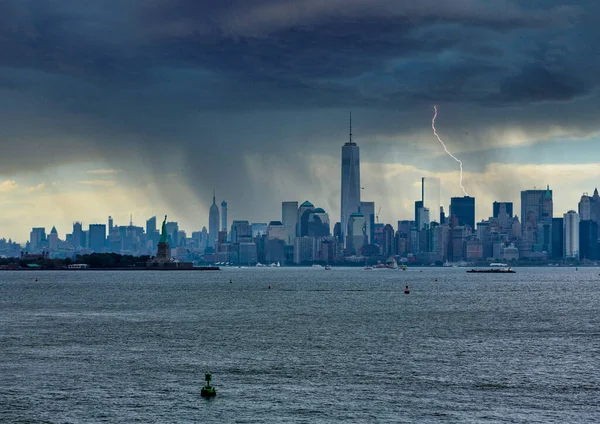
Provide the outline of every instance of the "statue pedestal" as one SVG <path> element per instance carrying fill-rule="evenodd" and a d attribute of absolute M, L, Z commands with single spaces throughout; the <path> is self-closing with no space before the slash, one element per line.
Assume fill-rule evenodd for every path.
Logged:
<path fill-rule="evenodd" d="M 166 261 L 170 261 L 171 257 L 170 246 L 168 242 L 159 242 L 158 244 L 158 248 L 156 258 L 158 260 Z"/>

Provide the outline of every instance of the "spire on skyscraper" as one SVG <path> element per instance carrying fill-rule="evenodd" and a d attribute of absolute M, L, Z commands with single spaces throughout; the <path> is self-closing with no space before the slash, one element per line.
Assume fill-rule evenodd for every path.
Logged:
<path fill-rule="evenodd" d="M 350 110 L 349 127 L 349 143 L 352 143 L 352 117 L 351 112 Z"/>

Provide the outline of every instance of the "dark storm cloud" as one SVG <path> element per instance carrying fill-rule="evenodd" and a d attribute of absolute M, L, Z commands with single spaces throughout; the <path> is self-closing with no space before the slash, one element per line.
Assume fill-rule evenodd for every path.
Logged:
<path fill-rule="evenodd" d="M 315 184 L 319 179 L 311 173 L 306 153 L 336 156 L 344 139 L 347 109 L 356 109 L 362 141 L 390 135 L 405 141 L 429 125 L 431 104 L 438 103 L 444 108 L 446 133 L 469 146 L 481 143 L 482 130 L 514 128 L 540 132 L 549 124 L 584 134 L 598 130 L 594 115 L 600 63 L 594 51 L 599 32 L 593 20 L 600 10 L 595 1 L 493 1 L 459 0 L 455 2 L 370 0 L 291 1 L 191 0 L 29 1 L 12 0 L 0 2 L 0 102 L 3 172 L 99 158 L 126 166 L 150 167 L 155 175 L 176 171 L 206 200 L 215 187 L 248 208 L 260 208 L 265 196 L 280 200 L 281 173 L 288 172 L 290 187 L 303 194 L 301 186 Z M 257 167 L 268 176 L 259 188 L 251 185 L 249 178 Z M 368 143 L 373 153 L 394 147 L 389 144 Z M 13 161 L 15 149 L 37 153 Z M 552 108 L 561 103 L 560 114 Z"/>
<path fill-rule="evenodd" d="M 523 68 L 518 75 L 505 79 L 500 88 L 500 96 L 508 101 L 512 100 L 517 101 L 569 100 L 587 93 L 592 87 L 576 77 L 565 73 L 557 72 L 553 72 L 548 69 L 536 65 Z"/>

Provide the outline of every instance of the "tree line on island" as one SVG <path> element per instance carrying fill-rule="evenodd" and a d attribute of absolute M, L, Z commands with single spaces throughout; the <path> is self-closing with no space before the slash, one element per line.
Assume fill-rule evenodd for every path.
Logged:
<path fill-rule="evenodd" d="M 76 264 L 87 264 L 89 268 L 93 269 L 112 268 L 128 268 L 145 267 L 147 262 L 151 256 L 142 256 L 122 255 L 115 253 L 91 253 L 93 254 L 76 255 L 74 259 L 68 258 L 60 259 L 56 258 L 52 259 L 41 255 L 36 255 L 36 257 L 4 258 L 0 258 L 0 267 L 13 269 L 18 268 L 27 269 L 25 268 L 58 269 L 66 269 L 69 265 Z"/>

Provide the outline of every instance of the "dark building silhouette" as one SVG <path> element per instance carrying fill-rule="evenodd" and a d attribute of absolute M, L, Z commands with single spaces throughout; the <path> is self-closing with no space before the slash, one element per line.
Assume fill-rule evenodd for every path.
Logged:
<path fill-rule="evenodd" d="M 328 217 L 325 211 L 321 208 L 317 208 L 312 211 L 310 211 L 306 225 L 307 225 L 307 235 L 311 237 L 326 237 L 330 235 L 330 229 Z"/>
<path fill-rule="evenodd" d="M 552 218 L 552 243 L 551 258 L 556 259 L 561 259 L 563 256 L 563 246 L 564 242 L 563 225 L 563 218 Z"/>
<path fill-rule="evenodd" d="M 391 256 L 395 254 L 394 241 L 394 233 L 395 233 L 393 228 L 390 224 L 386 224 L 383 230 L 383 240 L 382 251 L 384 259 L 386 259 Z"/>
<path fill-rule="evenodd" d="M 495 218 L 499 218 L 501 213 L 506 213 L 511 219 L 513 216 L 513 203 L 511 202 L 495 202 L 497 201 L 493 202 L 493 217 Z"/>
<path fill-rule="evenodd" d="M 579 221 L 579 258 L 584 259 L 595 260 L 600 259 L 600 253 L 598 247 L 598 224 L 596 221 L 588 220 Z"/>
<path fill-rule="evenodd" d="M 341 231 L 341 224 L 340 222 L 336 222 L 334 226 L 333 236 L 340 241 L 342 236 Z"/>
<path fill-rule="evenodd" d="M 465 196 L 463 197 L 455 197 L 451 198 L 450 213 L 451 216 L 454 215 L 458 222 L 459 226 L 469 225 L 473 231 L 475 228 L 475 197 Z"/>
<path fill-rule="evenodd" d="M 423 208 L 423 201 L 415 201 L 414 210 L 414 219 L 416 228 L 419 229 L 421 228 L 420 215 L 419 210 Z"/>

